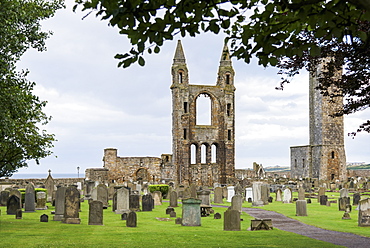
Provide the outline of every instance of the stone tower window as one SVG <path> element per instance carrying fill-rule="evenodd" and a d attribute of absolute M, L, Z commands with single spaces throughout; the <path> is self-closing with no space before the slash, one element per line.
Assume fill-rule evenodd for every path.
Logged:
<path fill-rule="evenodd" d="M 217 159 L 217 146 L 214 144 L 212 144 L 211 149 L 211 163 L 216 163 Z"/>
<path fill-rule="evenodd" d="M 335 157 L 335 152 L 333 150 L 331 153 L 331 158 L 334 159 Z"/>
<path fill-rule="evenodd" d="M 201 147 L 201 163 L 206 163 L 207 147 L 205 144 L 202 144 Z"/>
<path fill-rule="evenodd" d="M 203 93 L 198 96 L 196 100 L 196 125 L 211 125 L 211 99 L 209 95 L 205 93 Z"/>
<path fill-rule="evenodd" d="M 305 168 L 305 159 L 302 159 L 302 168 Z"/>
<path fill-rule="evenodd" d="M 227 116 L 230 116 L 231 114 L 231 105 L 229 102 L 227 105 Z"/>
<path fill-rule="evenodd" d="M 189 162 L 192 164 L 196 164 L 196 151 L 197 149 L 195 144 L 192 144 L 190 148 L 190 157 L 191 161 Z"/>
<path fill-rule="evenodd" d="M 180 71 L 178 73 L 178 79 L 179 83 L 183 83 L 183 73 L 184 72 Z"/>
<path fill-rule="evenodd" d="M 184 102 L 184 113 L 188 113 L 188 102 Z"/>
<path fill-rule="evenodd" d="M 230 84 L 230 74 L 226 74 L 226 83 L 227 85 Z"/>
<path fill-rule="evenodd" d="M 295 159 L 294 163 L 294 167 L 297 168 L 297 159 Z"/>
<path fill-rule="evenodd" d="M 231 140 L 231 130 L 228 130 L 228 140 Z"/>
<path fill-rule="evenodd" d="M 187 129 L 184 129 L 183 132 L 183 137 L 186 141 L 187 137 Z"/>

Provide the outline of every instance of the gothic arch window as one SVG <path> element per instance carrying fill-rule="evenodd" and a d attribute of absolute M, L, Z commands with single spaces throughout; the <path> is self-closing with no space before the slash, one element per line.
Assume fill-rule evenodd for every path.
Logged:
<path fill-rule="evenodd" d="M 295 159 L 294 163 L 294 167 L 297 168 L 297 159 Z"/>
<path fill-rule="evenodd" d="M 201 147 L 201 163 L 206 163 L 207 153 L 207 146 L 204 144 L 202 144 Z"/>
<path fill-rule="evenodd" d="M 302 159 L 302 168 L 305 168 L 305 159 Z"/>
<path fill-rule="evenodd" d="M 179 70 L 178 73 L 178 81 L 180 84 L 183 83 L 184 73 L 182 70 Z"/>
<path fill-rule="evenodd" d="M 231 114 L 231 105 L 229 102 L 227 105 L 227 116 L 230 116 Z"/>
<path fill-rule="evenodd" d="M 212 107 L 211 100 L 210 96 L 206 93 L 203 93 L 199 95 L 196 100 L 196 125 L 211 125 L 211 120 L 212 116 L 211 115 L 212 111 L 211 109 Z"/>
<path fill-rule="evenodd" d="M 212 144 L 211 149 L 211 163 L 216 163 L 217 161 L 217 146 L 216 144 Z"/>
<path fill-rule="evenodd" d="M 190 149 L 190 163 L 192 164 L 196 164 L 197 150 L 197 146 L 195 144 L 191 144 Z"/>
<path fill-rule="evenodd" d="M 226 79 L 225 77 L 225 82 L 228 86 L 230 83 L 230 74 L 228 73 L 225 75 Z"/>
<path fill-rule="evenodd" d="M 137 170 L 136 173 L 136 181 L 142 180 L 143 181 L 148 181 L 148 173 L 147 169 L 143 168 L 141 168 Z"/>

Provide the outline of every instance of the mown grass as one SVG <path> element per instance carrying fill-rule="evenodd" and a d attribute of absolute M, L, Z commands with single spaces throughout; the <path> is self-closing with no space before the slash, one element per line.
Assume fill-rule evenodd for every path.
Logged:
<path fill-rule="evenodd" d="M 339 211 L 338 203 L 333 203 L 329 206 L 323 206 L 318 203 L 316 199 L 311 199 L 312 203 L 307 205 L 307 212 L 308 216 L 296 216 L 296 210 L 295 203 L 287 204 L 280 202 L 275 202 L 258 208 L 274 211 L 283 214 L 288 217 L 295 219 L 307 224 L 319 227 L 324 229 L 352 233 L 363 236 L 370 237 L 370 228 L 366 227 L 358 227 L 358 212 L 356 209 L 357 206 L 352 206 L 352 211 L 350 214 L 351 220 L 343 220 L 342 218 L 345 211 Z M 337 200 L 339 197 L 339 193 L 335 192 L 326 192 L 326 195 L 328 195 L 329 200 Z M 251 203 L 244 202 L 243 207 L 252 207 Z M 298 197 L 297 193 L 293 192 L 293 197 Z M 350 194 L 352 205 L 352 194 Z M 275 197 L 275 194 L 271 194 L 271 196 Z"/>
<path fill-rule="evenodd" d="M 113 213 L 110 208 L 104 210 L 104 226 L 98 226 L 88 225 L 88 206 L 86 201 L 81 206 L 82 211 L 80 212 L 81 224 L 63 224 L 53 220 L 50 211 L 55 210 L 52 206 L 47 210 L 38 210 L 34 213 L 23 213 L 23 219 L 17 221 L 14 215 L 6 215 L 6 207 L 0 207 L 2 215 L 0 217 L 0 247 L 339 247 L 332 244 L 312 239 L 299 235 L 275 229 L 268 231 L 247 231 L 250 224 L 251 217 L 244 213 L 240 216 L 245 220 L 241 222 L 242 231 L 223 231 L 223 219 L 214 219 L 213 216 L 201 218 L 201 227 L 189 227 L 176 225 L 173 218 L 169 221 L 160 221 L 155 218 L 168 218 L 165 212 L 168 203 L 164 202 L 162 206 L 156 206 L 152 212 L 137 212 L 138 223 L 136 228 L 125 227 L 125 221 L 120 220 L 120 215 Z M 49 222 L 43 223 L 39 221 L 40 215 L 45 213 L 49 215 Z M 222 214 L 227 209 L 215 207 L 214 211 Z M 175 209 L 178 216 L 182 216 L 180 207 Z M 271 204 L 270 207 L 276 204 Z"/>

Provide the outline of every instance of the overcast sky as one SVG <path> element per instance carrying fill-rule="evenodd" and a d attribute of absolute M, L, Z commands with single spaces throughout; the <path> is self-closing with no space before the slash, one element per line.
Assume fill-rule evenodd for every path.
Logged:
<path fill-rule="evenodd" d="M 223 45 L 223 36 L 208 35 L 203 34 L 193 38 L 184 38 L 178 37 L 165 43 L 160 54 L 146 56 L 146 65 L 142 67 L 134 65 L 127 69 L 117 68 L 118 61 L 113 58 L 115 54 L 129 52 L 130 46 L 127 38 L 118 34 L 118 29 L 110 27 L 93 14 L 83 20 L 84 12 L 72 13 L 73 0 L 67 0 L 67 8 L 59 11 L 53 18 L 43 22 L 44 29 L 53 31 L 54 35 L 46 41 L 48 51 L 40 53 L 31 49 L 26 53 L 18 67 L 30 69 L 29 79 L 37 83 L 34 93 L 48 102 L 45 112 L 53 117 L 46 129 L 57 136 L 53 155 L 40 161 L 40 166 L 30 162 L 28 168 L 20 169 L 18 173 L 46 173 L 50 168 L 53 174 L 62 173 L 77 173 L 77 166 L 82 174 L 86 168 L 102 167 L 103 148 L 113 147 L 118 149 L 119 156 L 153 156 L 158 157 L 163 153 L 172 153 L 171 122 L 171 67 L 177 41 L 181 39 L 185 53 L 191 84 L 215 84 L 219 62 Z M 235 81 L 236 93 L 236 168 L 251 168 L 254 161 L 266 167 L 275 165 L 290 166 L 289 146 L 308 145 L 308 74 L 303 73 L 295 78 L 293 83 L 287 86 L 283 92 L 275 90 L 280 78 L 274 68 L 265 69 L 254 62 L 248 65 L 233 58 L 233 64 L 236 74 Z M 347 162 L 370 162 L 369 144 L 370 134 L 361 133 L 354 140 L 345 135 Z M 370 117 L 368 110 L 345 118 L 345 134 L 356 130 L 361 121 Z"/>

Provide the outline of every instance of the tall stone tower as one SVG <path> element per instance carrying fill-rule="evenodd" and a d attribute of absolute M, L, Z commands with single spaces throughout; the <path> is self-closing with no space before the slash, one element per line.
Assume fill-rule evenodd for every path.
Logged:
<path fill-rule="evenodd" d="M 235 168 L 235 128 L 234 71 L 227 46 L 225 45 L 223 49 L 219 67 L 217 81 L 215 86 L 209 85 L 193 85 L 189 84 L 189 74 L 183 49 L 180 41 L 178 41 L 172 67 L 172 83 L 171 87 L 172 95 L 172 125 L 173 147 L 173 163 L 176 169 L 176 181 L 181 184 L 194 183 L 205 185 L 212 185 L 216 183 L 226 184 L 230 178 L 234 178 Z M 207 125 L 200 125 L 197 121 L 197 101 L 200 96 L 205 96 L 210 101 L 211 111 L 210 109 L 211 122 Z"/>
<path fill-rule="evenodd" d="M 346 160 L 344 144 L 344 128 L 343 117 L 331 117 L 330 115 L 340 110 L 343 106 L 343 97 L 336 97 L 333 102 L 328 96 L 323 95 L 317 90 L 319 73 L 323 68 L 323 63 L 317 68 L 316 72 L 310 73 L 309 86 L 309 130 L 310 134 L 309 146 L 301 146 L 291 147 L 291 173 L 292 177 L 310 177 L 325 180 L 345 180 L 346 174 Z M 337 75 L 341 76 L 341 70 Z M 331 87 L 329 91 L 334 90 Z"/>

